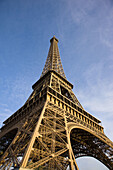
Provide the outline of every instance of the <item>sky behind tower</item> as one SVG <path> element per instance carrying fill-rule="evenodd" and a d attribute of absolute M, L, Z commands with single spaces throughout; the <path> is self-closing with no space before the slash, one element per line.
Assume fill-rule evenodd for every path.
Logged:
<path fill-rule="evenodd" d="M 94 0 L 96 1 L 88 0 L 43 0 L 1 0 L 0 3 L 0 126 L 2 126 L 2 122 L 23 105 L 32 91 L 31 87 L 39 78 L 44 67 L 50 44 L 49 40 L 55 35 L 59 40 L 59 50 L 65 74 L 67 78 L 74 86 L 73 91 L 85 109 L 94 116 L 101 120 L 104 127 L 105 134 L 113 141 L 113 130 L 112 132 L 113 124 L 113 0 Z M 98 170 L 106 170 L 106 167 L 94 160 L 88 158 L 88 162 L 86 159 L 78 159 L 78 163 L 80 170 L 93 170 L 92 166 Z"/>

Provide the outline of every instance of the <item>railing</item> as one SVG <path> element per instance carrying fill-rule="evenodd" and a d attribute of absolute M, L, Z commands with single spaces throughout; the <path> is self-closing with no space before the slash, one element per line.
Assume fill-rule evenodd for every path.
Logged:
<path fill-rule="evenodd" d="M 60 94 L 51 88 L 49 87 L 47 87 L 44 89 L 35 96 L 27 103 L 17 111 L 4 122 L 5 124 L 5 126 L 10 123 L 14 121 L 18 120 L 27 114 L 32 111 L 33 107 L 39 103 L 41 101 L 46 99 L 46 94 L 48 94 L 47 96 L 49 96 L 49 101 L 50 101 L 55 104 L 59 107 L 65 110 L 68 114 L 69 115 L 75 118 L 80 124 L 80 121 L 82 125 L 86 126 L 91 129 L 95 131 L 101 131 L 99 132 L 103 133 L 103 127 L 100 125 L 99 124 L 100 121 L 94 117 L 84 110 L 79 107 L 74 103 L 70 100 L 64 96 Z M 3 125 L 2 130 L 4 127 Z"/>
<path fill-rule="evenodd" d="M 40 92 L 33 98 L 28 102 L 24 105 L 12 115 L 5 121 L 4 122 L 5 125 L 2 126 L 1 129 L 2 130 L 8 125 L 9 128 L 9 123 L 10 125 L 14 123 L 13 122 L 17 123 L 17 122 L 27 115 L 29 115 L 33 108 L 35 108 L 35 106 L 39 105 L 43 100 L 44 102 L 46 98 L 47 88 L 44 89 Z"/>
<path fill-rule="evenodd" d="M 97 122 L 101 122 L 99 120 L 94 117 L 84 110 L 80 108 L 75 104 L 65 97 L 66 96 L 61 95 L 55 91 L 51 88 L 48 88 L 48 100 L 52 102 L 52 103 L 65 110 L 67 114 L 67 116 L 71 119 L 75 119 L 76 121 L 77 122 L 85 126 L 86 126 L 92 130 L 96 132 L 100 132 L 103 133 L 103 127 Z"/>

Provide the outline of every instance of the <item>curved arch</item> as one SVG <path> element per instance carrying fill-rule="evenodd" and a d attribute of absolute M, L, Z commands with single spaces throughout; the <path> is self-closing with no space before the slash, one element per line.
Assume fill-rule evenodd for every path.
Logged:
<path fill-rule="evenodd" d="M 6 150 L 13 140 L 16 135 L 18 131 L 18 128 L 15 128 L 11 130 L 6 133 L 5 135 L 0 138 L 0 157 L 3 155 Z"/>
<path fill-rule="evenodd" d="M 69 122 L 71 123 L 68 123 L 68 127 L 69 133 L 69 135 L 74 128 L 78 128 L 84 130 L 84 126 L 80 125 L 77 124 L 72 122 L 73 123 Z M 99 138 L 98 134 L 95 134 L 97 133 L 93 131 L 86 127 L 85 126 L 85 131 L 86 131 L 94 135 L 101 140 L 103 140 L 104 143 L 104 141 L 100 136 Z"/>
<path fill-rule="evenodd" d="M 70 124 L 72 125 L 68 127 L 69 129 L 70 135 L 70 139 L 73 152 L 75 156 L 75 158 L 77 158 L 85 156 L 90 156 L 95 158 L 101 162 L 107 167 L 110 169 L 112 169 L 112 161 L 110 159 L 110 154 L 108 154 L 107 149 L 107 144 L 104 143 L 103 140 L 94 133 L 87 129 L 85 129 L 81 126 L 73 124 L 74 125 Z"/>

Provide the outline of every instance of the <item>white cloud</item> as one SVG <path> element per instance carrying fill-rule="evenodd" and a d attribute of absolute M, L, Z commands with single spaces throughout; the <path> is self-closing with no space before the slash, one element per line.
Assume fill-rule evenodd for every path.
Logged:
<path fill-rule="evenodd" d="M 29 96 L 32 90 L 31 89 L 31 77 L 26 77 L 26 79 L 24 75 L 20 75 L 22 76 L 15 77 L 15 79 L 13 79 L 13 80 L 9 78 L 7 81 L 7 79 L 3 79 L 4 85 L 5 83 L 5 86 L 2 93 L 3 93 L 3 95 L 6 101 L 7 98 L 6 104 L 1 101 L 0 106 L 0 126 L 2 125 L 3 121 L 7 119 L 10 116 L 24 104 Z M 7 86 L 7 91 L 6 89 Z"/>
<path fill-rule="evenodd" d="M 86 83 L 85 87 L 82 87 L 79 92 L 79 97 L 83 99 L 86 107 L 89 106 L 90 110 L 92 111 L 101 112 L 99 111 L 105 112 L 109 111 L 109 113 L 113 113 L 113 108 L 112 104 L 113 98 L 113 80 L 108 77 L 104 77 L 104 64 L 100 63 L 96 64 L 95 64 L 89 67 L 87 71 L 84 74 L 85 81 Z"/>
<path fill-rule="evenodd" d="M 7 107 L 9 105 L 2 103 L 0 103 L 0 106 Z"/>
<path fill-rule="evenodd" d="M 9 108 L 8 110 L 8 106 L 9 105 L 0 103 L 0 128 L 2 125 L 4 120 L 8 118 L 12 113 L 12 112 Z"/>
<path fill-rule="evenodd" d="M 83 86 L 79 88 L 78 93 L 77 95 L 80 100 L 80 101 L 84 108 L 96 117 L 100 119 L 102 122 L 102 124 L 106 130 L 105 131 L 107 134 L 109 138 L 113 139 L 113 133 L 111 129 L 113 122 L 113 83 L 113 79 L 112 81 L 111 77 L 104 77 L 104 71 L 105 63 L 97 63 L 99 64 L 95 64 L 89 67 L 83 75 L 84 75 L 84 84 Z"/>
<path fill-rule="evenodd" d="M 93 0 L 87 0 L 87 2 L 86 2 L 83 0 L 76 1 L 74 0 L 69 0 L 71 1 L 67 1 L 68 7 L 69 12 L 73 23 L 76 25 L 84 28 L 85 33 L 84 37 L 88 38 L 90 36 L 88 35 L 93 35 L 97 36 L 99 41 L 111 50 L 113 51 L 113 28 L 113 6 L 111 1 L 99 0 L 91 1 Z"/>

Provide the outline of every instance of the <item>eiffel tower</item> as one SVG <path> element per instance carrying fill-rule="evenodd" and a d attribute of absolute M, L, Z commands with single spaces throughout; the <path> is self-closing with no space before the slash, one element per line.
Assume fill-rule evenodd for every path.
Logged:
<path fill-rule="evenodd" d="M 110 140 L 104 133 L 104 128 L 100 125 L 101 121 L 96 118 L 92 115 L 86 111 L 84 109 L 72 91 L 73 85 L 67 80 L 63 70 L 59 53 L 58 46 L 58 39 L 54 36 L 50 41 L 50 47 L 47 59 L 43 70 L 40 79 L 32 86 L 33 90 L 32 94 L 30 96 L 24 105 L 7 119 L 8 120 L 3 121 L 4 125 L 1 129 L 0 138 L 0 169 L 5 170 L 15 169 L 24 170 L 32 169 L 39 170 L 66 170 L 67 168 L 71 170 L 79 169 L 75 159 L 85 156 L 90 156 L 95 158 L 103 163 L 107 167 L 111 170 L 113 169 L 113 144 Z"/>

